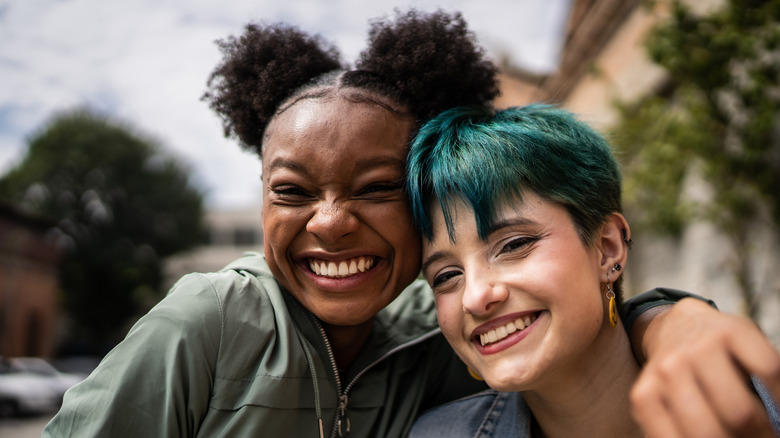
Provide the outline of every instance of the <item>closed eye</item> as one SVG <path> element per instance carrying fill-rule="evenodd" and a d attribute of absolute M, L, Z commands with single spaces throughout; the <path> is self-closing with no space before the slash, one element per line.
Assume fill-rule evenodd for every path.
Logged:
<path fill-rule="evenodd" d="M 376 184 L 371 184 L 362 189 L 358 194 L 358 196 L 366 196 L 377 195 L 381 196 L 385 194 L 394 194 L 402 189 L 402 185 L 399 183 L 374 183 Z"/>
<path fill-rule="evenodd" d="M 289 201 L 291 202 L 305 200 L 310 198 L 313 196 L 310 193 L 298 186 L 292 185 L 282 185 L 284 186 L 273 187 L 271 190 L 274 195 L 275 195 L 276 201 Z"/>

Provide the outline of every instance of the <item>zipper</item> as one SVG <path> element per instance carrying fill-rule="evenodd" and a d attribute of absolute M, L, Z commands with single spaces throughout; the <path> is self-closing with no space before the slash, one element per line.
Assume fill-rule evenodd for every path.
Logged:
<path fill-rule="evenodd" d="M 348 399 L 346 392 L 342 392 L 342 386 L 340 376 L 333 351 L 328 338 L 323 327 L 318 318 L 310 312 L 308 313 L 318 329 L 325 344 L 332 370 L 335 377 L 336 387 L 339 394 L 339 402 L 333 427 L 331 437 L 335 438 L 336 436 L 343 437 L 348 436 L 349 432 L 349 420 L 346 414 Z M 345 423 L 347 436 L 343 434 L 342 422 Z"/>
<path fill-rule="evenodd" d="M 349 436 L 350 430 L 350 424 L 349 419 L 346 413 L 346 409 L 348 401 L 348 396 L 346 392 L 339 396 L 339 404 L 337 412 L 337 417 L 336 421 L 337 425 L 337 432 L 339 437 L 345 437 Z M 346 435 L 344 434 L 343 425 L 345 429 Z"/>
<path fill-rule="evenodd" d="M 340 394 L 336 416 L 331 433 L 331 438 L 345 438 L 349 436 L 350 432 L 350 422 L 347 414 L 348 398 L 348 394 L 351 389 L 359 378 L 376 365 L 384 360 L 396 352 L 408 347 L 424 341 L 440 333 L 441 329 L 437 328 L 411 341 L 399 345 L 389 350 L 361 370 L 355 376 L 342 391 L 342 384 L 340 376 L 333 351 L 323 326 L 317 317 L 310 312 L 311 318 L 315 323 L 324 341 L 328 353 L 328 357 L 336 382 L 337 392 Z"/>

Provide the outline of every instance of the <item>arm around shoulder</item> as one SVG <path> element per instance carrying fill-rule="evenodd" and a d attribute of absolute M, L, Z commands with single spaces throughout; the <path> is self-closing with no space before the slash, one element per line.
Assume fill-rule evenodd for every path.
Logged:
<path fill-rule="evenodd" d="M 773 436 L 766 410 L 749 383 L 749 376 L 755 376 L 761 379 L 775 399 L 780 398 L 780 353 L 749 318 L 719 312 L 707 303 L 700 300 L 685 298 L 655 317 L 645 330 L 642 342 L 647 361 L 642 372 L 631 393 L 632 411 L 635 418 L 650 436 L 692 436 L 769 437 Z"/>

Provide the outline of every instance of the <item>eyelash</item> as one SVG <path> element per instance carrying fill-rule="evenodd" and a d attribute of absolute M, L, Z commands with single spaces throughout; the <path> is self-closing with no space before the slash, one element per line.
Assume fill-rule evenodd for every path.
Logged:
<path fill-rule="evenodd" d="M 298 197 L 308 196 L 307 192 L 301 188 L 296 186 L 283 186 L 279 187 L 272 188 L 273 193 L 278 196 L 285 197 L 297 196 Z"/>
<path fill-rule="evenodd" d="M 504 244 L 499 251 L 497 255 L 512 253 L 523 250 L 527 250 L 529 246 L 530 246 L 541 238 L 540 236 L 523 236 L 519 237 L 513 238 Z M 449 270 L 434 277 L 432 281 L 432 288 L 440 287 L 442 284 L 448 281 L 452 278 L 462 274 L 462 272 L 457 270 Z"/>
<path fill-rule="evenodd" d="M 435 288 L 455 276 L 459 275 L 461 273 L 458 271 L 448 271 L 434 277 L 433 281 L 432 282 L 432 288 Z"/>
<path fill-rule="evenodd" d="M 540 236 L 523 236 L 514 238 L 504 244 L 498 254 L 503 254 L 517 251 L 518 250 L 526 248 L 540 239 Z"/>
<path fill-rule="evenodd" d="M 390 192 L 399 190 L 403 187 L 401 184 L 391 183 L 375 183 L 367 186 L 358 193 L 361 195 L 370 195 L 375 193 Z"/>
<path fill-rule="evenodd" d="M 377 183 L 375 184 L 370 184 L 360 191 L 358 195 L 371 195 L 376 193 L 391 192 L 399 190 L 402 188 L 402 184 L 386 183 Z M 281 186 L 279 187 L 272 188 L 273 193 L 280 197 L 308 197 L 309 193 L 297 186 Z"/>

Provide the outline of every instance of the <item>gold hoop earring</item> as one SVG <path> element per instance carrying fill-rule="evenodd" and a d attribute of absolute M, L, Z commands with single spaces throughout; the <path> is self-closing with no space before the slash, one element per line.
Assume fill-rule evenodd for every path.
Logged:
<path fill-rule="evenodd" d="M 618 320 L 617 304 L 616 303 L 615 294 L 611 286 L 609 278 L 609 273 L 607 273 L 606 297 L 609 301 L 609 322 L 612 327 L 616 327 Z M 615 268 L 612 269 L 615 270 Z"/>
<path fill-rule="evenodd" d="M 467 367 L 468 373 L 469 371 L 470 376 L 476 380 L 480 381 L 484 381 L 484 379 L 472 369 L 470 368 L 472 367 Z"/>

